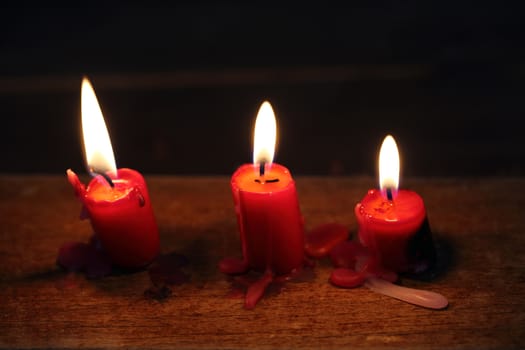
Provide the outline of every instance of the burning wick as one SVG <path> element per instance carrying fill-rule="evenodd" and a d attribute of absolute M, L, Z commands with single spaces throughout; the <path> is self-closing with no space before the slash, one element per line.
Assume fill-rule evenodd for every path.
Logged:
<path fill-rule="evenodd" d="M 256 179 L 254 180 L 255 182 L 264 184 L 265 183 L 271 183 L 278 182 L 279 180 L 278 178 L 266 180 L 264 180 L 265 170 L 265 162 L 261 162 L 259 166 L 259 172 L 261 179 Z"/>
<path fill-rule="evenodd" d="M 390 201 L 394 200 L 393 199 L 392 189 L 389 187 L 387 187 L 386 190 L 386 195 L 388 200 Z"/>
<path fill-rule="evenodd" d="M 112 189 L 113 187 L 114 189 L 114 184 L 110 177 L 105 173 L 101 172 L 98 172 L 92 168 L 91 167 L 89 171 L 92 176 L 100 175 L 101 176 L 105 179 Z"/>

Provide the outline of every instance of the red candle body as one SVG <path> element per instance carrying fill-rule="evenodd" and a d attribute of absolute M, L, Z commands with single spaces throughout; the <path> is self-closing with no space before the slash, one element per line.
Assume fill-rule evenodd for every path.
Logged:
<path fill-rule="evenodd" d="M 372 189 L 355 208 L 355 213 L 359 226 L 358 235 L 362 244 L 370 248 L 375 254 L 384 268 L 397 272 L 421 272 L 433 264 L 435 259 L 435 253 L 424 205 L 422 198 L 415 192 L 401 189 L 392 201 L 388 200 L 382 195 L 380 190 Z"/>
<path fill-rule="evenodd" d="M 79 180 L 76 174 L 68 169 L 68 179 L 75 189 L 77 194 L 89 216 L 91 224 L 105 251 L 113 263 L 122 267 L 135 268 L 144 266 L 151 262 L 158 254 L 160 248 L 158 230 L 145 181 L 141 174 L 135 170 L 123 168 L 117 170 L 117 174 L 108 174 L 114 183 L 114 187 L 110 187 L 106 180 L 100 176 L 95 177 L 86 188 Z"/>
<path fill-rule="evenodd" d="M 244 260 L 248 268 L 260 271 L 269 271 L 278 275 L 287 274 L 302 266 L 304 259 L 304 232 L 303 223 L 296 191 L 295 184 L 287 168 L 274 162 L 262 178 L 259 173 L 259 168 L 251 164 L 242 165 L 232 176 L 231 185 L 241 240 Z"/>

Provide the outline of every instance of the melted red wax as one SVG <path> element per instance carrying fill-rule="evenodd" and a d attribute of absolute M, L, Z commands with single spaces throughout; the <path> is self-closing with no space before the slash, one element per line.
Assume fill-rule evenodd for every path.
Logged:
<path fill-rule="evenodd" d="M 244 269 L 245 273 L 238 273 L 234 274 L 230 277 L 231 289 L 227 297 L 236 299 L 244 297 L 244 307 L 247 309 L 253 309 L 261 298 L 266 294 L 275 294 L 281 292 L 285 282 L 297 282 L 299 283 L 313 280 L 315 276 L 310 265 L 306 265 L 306 268 L 296 269 L 288 274 L 280 275 L 275 275 L 269 270 L 262 274 Z M 245 266 L 242 260 L 234 258 L 227 258 L 222 260 L 219 266 L 224 273 L 223 267 L 235 267 L 234 271 L 241 271 L 241 267 Z"/>
<path fill-rule="evenodd" d="M 353 241 L 346 241 L 340 243 L 330 251 L 330 257 L 336 269 L 332 273 L 329 280 L 335 285 L 347 288 L 353 288 L 361 285 L 366 281 L 367 277 L 374 276 L 392 282 L 396 281 L 398 277 L 396 273 L 383 268 L 375 257 L 363 246 L 359 242 Z"/>
<path fill-rule="evenodd" d="M 112 270 L 112 266 L 110 260 L 103 252 L 97 248 L 95 243 L 88 244 L 80 242 L 70 242 L 62 245 L 59 250 L 57 258 L 57 264 L 69 272 L 84 272 L 88 278 L 101 278 L 110 274 Z M 96 242 L 96 240 L 92 240 L 92 242 Z"/>
<path fill-rule="evenodd" d="M 279 291 L 284 283 L 292 280 L 297 281 L 313 280 L 313 274 L 312 269 L 315 263 L 307 257 L 318 258 L 326 256 L 339 244 L 347 240 L 349 233 L 345 226 L 335 223 L 328 223 L 319 226 L 310 231 L 306 236 L 304 248 L 305 254 L 303 261 L 303 268 L 295 269 L 289 273 L 276 275 L 273 271 L 268 270 L 262 275 L 259 274 L 256 279 L 246 274 L 251 270 L 247 260 L 229 257 L 222 259 L 219 263 L 219 270 L 223 273 L 237 277 L 233 278 L 232 289 L 228 295 L 230 298 L 235 298 L 245 295 L 245 300 L 244 307 L 247 309 L 253 309 L 269 288 L 276 287 Z"/>
<path fill-rule="evenodd" d="M 331 272 L 330 281 L 335 285 L 347 288 L 351 288 L 361 286 L 365 282 L 366 278 L 366 274 L 361 271 L 358 272 L 352 269 L 346 268 L 337 268 Z"/>
<path fill-rule="evenodd" d="M 273 280 L 273 274 L 270 272 L 266 272 L 262 277 L 250 285 L 246 293 L 244 308 L 248 309 L 252 309 L 256 306 L 257 302 L 261 299 L 265 291 L 268 286 Z"/>
<path fill-rule="evenodd" d="M 324 257 L 327 251 L 335 268 L 331 274 L 330 279 L 331 283 L 340 287 L 351 288 L 365 285 L 372 290 L 416 305 L 434 309 L 441 309 L 447 307 L 449 301 L 440 294 L 432 292 L 416 290 L 391 284 L 399 278 L 396 273 L 382 267 L 377 256 L 373 254 L 359 242 L 343 240 L 333 244 L 339 237 L 337 233 L 339 229 L 338 225 L 332 226 L 328 224 L 319 227 L 310 234 L 306 241 L 305 250 L 310 255 L 314 257 Z"/>
<path fill-rule="evenodd" d="M 320 258 L 328 255 L 333 248 L 340 243 L 346 241 L 349 235 L 348 229 L 343 225 L 335 223 L 328 223 L 316 227 L 307 234 L 305 238 L 305 251 L 308 256 L 315 258 Z"/>

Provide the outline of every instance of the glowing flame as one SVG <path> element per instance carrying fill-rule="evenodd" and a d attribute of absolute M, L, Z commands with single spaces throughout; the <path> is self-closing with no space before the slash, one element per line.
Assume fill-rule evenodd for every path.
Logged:
<path fill-rule="evenodd" d="M 380 188 L 382 192 L 386 192 L 388 188 L 394 193 L 397 193 L 399 182 L 399 178 L 400 164 L 398 148 L 394 139 L 391 135 L 387 135 L 384 140 L 381 147 L 379 157 L 379 166 Z"/>
<path fill-rule="evenodd" d="M 270 103 L 266 101 L 262 103 L 262 104 L 258 112 L 255 125 L 254 136 L 254 143 L 253 160 L 254 164 L 267 163 L 268 165 L 273 162 L 276 140 L 276 123 L 274 111 Z"/>
<path fill-rule="evenodd" d="M 85 76 L 82 81 L 81 94 L 81 114 L 83 137 L 84 147 L 88 169 L 89 172 L 95 171 L 99 173 L 116 172 L 116 164 L 111 143 L 105 122 L 97 99 L 93 87 Z"/>

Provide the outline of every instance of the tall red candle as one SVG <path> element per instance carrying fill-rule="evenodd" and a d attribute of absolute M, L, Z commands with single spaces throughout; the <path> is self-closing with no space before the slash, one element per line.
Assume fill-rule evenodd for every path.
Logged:
<path fill-rule="evenodd" d="M 273 159 L 276 137 L 276 123 L 274 113 L 270 103 L 264 101 L 259 110 L 256 122 L 254 137 L 254 155 L 253 164 L 246 164 L 239 167 L 231 178 L 231 186 L 242 247 L 243 259 L 225 258 L 220 262 L 219 267 L 223 273 L 232 274 L 239 274 L 251 270 L 263 272 L 262 278 L 248 288 L 244 306 L 249 309 L 254 307 L 263 294 L 266 287 L 276 276 L 284 277 L 301 268 L 304 261 L 304 228 L 294 180 L 286 167 L 273 163 Z"/>
<path fill-rule="evenodd" d="M 359 226 L 358 234 L 361 243 L 369 248 L 375 255 L 383 267 L 389 270 L 397 272 L 422 272 L 433 264 L 435 259 L 435 252 L 424 204 L 422 198 L 415 192 L 407 190 L 398 190 L 399 172 L 399 156 L 396 143 L 390 134 L 384 140 L 380 153 L 380 190 L 374 189 L 370 190 L 360 203 L 355 206 L 355 213 Z"/>
<path fill-rule="evenodd" d="M 94 231 L 102 246 L 103 250 L 114 264 L 122 267 L 133 268 L 144 266 L 153 260 L 158 254 L 160 248 L 158 230 L 145 180 L 141 174 L 135 170 L 124 168 L 117 170 L 107 128 L 94 91 L 88 79 L 84 78 L 82 84 L 82 126 L 86 159 L 89 171 L 94 177 L 87 187 L 81 183 L 76 174 L 72 170 L 67 171 L 68 179 L 75 190 L 77 196 L 83 205 L 83 209 L 89 218 Z"/>
<path fill-rule="evenodd" d="M 304 260 L 304 228 L 294 180 L 286 167 L 273 162 L 276 137 L 276 124 L 274 112 L 269 102 L 264 102 L 260 107 L 256 121 L 254 136 L 254 155 L 253 164 L 246 164 L 239 167 L 232 177 L 231 186 L 241 241 L 243 257 L 242 261 L 226 259 L 221 262 L 220 269 L 225 273 L 240 273 L 250 269 L 276 275 L 288 274 L 301 267 Z"/>
<path fill-rule="evenodd" d="M 259 172 L 259 167 L 249 164 L 241 166 L 232 176 L 231 185 L 237 217 L 241 240 L 243 256 L 247 267 L 255 270 L 262 271 L 268 270 L 277 275 L 287 274 L 302 266 L 304 258 L 304 230 L 294 181 L 288 169 L 281 165 L 273 163 L 262 177 Z"/>

